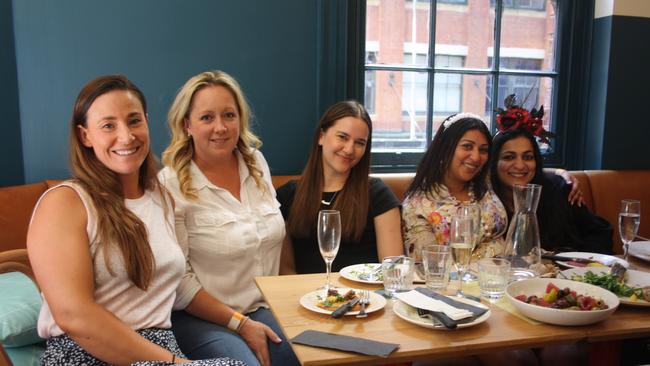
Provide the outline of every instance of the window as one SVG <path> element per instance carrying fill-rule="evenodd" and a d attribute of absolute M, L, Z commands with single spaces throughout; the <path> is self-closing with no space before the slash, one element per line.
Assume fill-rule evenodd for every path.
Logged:
<path fill-rule="evenodd" d="M 462 86 L 462 75 L 456 74 L 439 73 L 435 75 L 434 81 L 433 108 L 433 113 L 437 115 L 441 114 L 445 116 L 455 113 L 461 112 Z M 460 56 L 436 55 L 435 59 L 435 64 L 441 67 L 462 67 L 464 59 Z"/>
<path fill-rule="evenodd" d="M 566 0 L 492 0 L 489 7 L 484 0 L 449 1 L 437 0 L 366 0 L 364 23 L 366 56 L 362 68 L 366 80 L 361 98 L 371 111 L 373 122 L 373 169 L 413 170 L 443 120 L 449 115 L 460 112 L 471 112 L 482 116 L 489 128 L 493 128 L 494 109 L 502 106 L 506 96 L 515 92 L 526 108 L 544 106 L 546 113 L 544 120 L 547 129 L 555 131 L 553 106 L 559 75 L 556 58 L 559 32 L 559 3 Z M 509 11 L 510 8 L 544 11 Z M 449 3 L 460 3 L 464 6 L 450 6 Z"/>
<path fill-rule="evenodd" d="M 507 8 L 519 9 L 540 10 L 545 10 L 545 0 L 503 0 L 503 6 Z M 497 0 L 490 0 L 490 4 L 493 8 Z"/>

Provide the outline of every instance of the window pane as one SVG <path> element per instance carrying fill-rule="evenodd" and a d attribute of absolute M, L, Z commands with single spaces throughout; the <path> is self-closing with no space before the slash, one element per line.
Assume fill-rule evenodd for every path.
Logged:
<path fill-rule="evenodd" d="M 554 124 L 551 118 L 553 110 L 552 99 L 553 86 L 554 82 L 552 78 L 544 77 L 518 76 L 508 76 L 499 76 L 498 107 L 504 108 L 504 99 L 511 94 L 515 94 L 517 98 L 518 104 L 529 110 L 533 108 L 539 109 L 543 104 L 545 113 L 543 119 L 544 128 L 549 131 L 554 131 Z M 491 93 L 493 87 L 491 81 L 488 85 L 488 93 Z"/>
<path fill-rule="evenodd" d="M 494 31 L 494 8 L 490 8 L 488 1 L 479 1 L 473 0 L 463 4 L 438 3 L 436 11 L 436 43 L 435 48 L 436 54 L 442 54 L 460 56 L 465 59 L 464 67 L 472 68 L 490 68 L 491 66 L 488 62 L 488 52 L 493 49 Z M 436 61 L 436 67 L 444 67 L 444 65 L 439 65 Z"/>
<path fill-rule="evenodd" d="M 370 97 L 373 101 L 374 109 L 371 115 L 373 122 L 372 152 L 423 151 L 426 145 L 427 83 L 427 73 L 391 71 L 366 71 L 366 80 L 370 79 L 368 75 L 372 72 L 375 82 L 371 93 L 366 87 L 365 103 L 368 104 Z"/>
<path fill-rule="evenodd" d="M 430 5 L 428 0 L 395 1 L 369 0 L 366 7 L 366 51 L 376 52 L 375 64 L 412 64 L 411 59 L 402 57 L 406 53 L 422 54 L 425 58 L 423 65 L 427 64 L 426 59 L 429 47 L 429 17 Z"/>
<path fill-rule="evenodd" d="M 444 119 L 446 119 L 449 115 L 464 112 L 475 113 L 483 118 L 489 128 L 491 124 L 491 110 L 485 107 L 485 100 L 488 75 L 477 75 L 450 73 L 436 73 L 434 77 L 434 89 L 433 136 Z"/>
<path fill-rule="evenodd" d="M 514 2 L 525 9 L 542 9 L 529 11 L 519 11 L 512 9 L 504 9 L 502 20 L 500 55 L 501 68 L 504 68 L 505 59 L 513 59 L 539 61 L 534 70 L 554 71 L 555 67 L 555 54 L 557 27 L 556 0 L 550 0 L 536 1 L 530 0 L 524 1 Z M 518 64 L 513 64 L 506 68 L 519 69 L 531 69 L 526 67 L 518 67 Z M 490 51 L 490 58 L 493 52 Z"/>

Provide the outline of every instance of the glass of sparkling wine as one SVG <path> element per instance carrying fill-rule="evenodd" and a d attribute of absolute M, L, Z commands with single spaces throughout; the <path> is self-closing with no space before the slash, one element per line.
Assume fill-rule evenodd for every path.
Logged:
<path fill-rule="evenodd" d="M 450 234 L 450 244 L 453 261 L 458 271 L 459 287 L 457 294 L 460 297 L 465 297 L 462 289 L 463 277 L 468 268 L 474 244 L 474 234 L 472 230 L 472 222 L 471 218 L 464 216 L 454 216 L 451 221 Z"/>
<path fill-rule="evenodd" d="M 457 215 L 461 217 L 466 217 L 470 219 L 471 230 L 472 238 L 472 252 L 474 251 L 482 239 L 481 232 L 481 213 L 480 206 L 474 203 L 462 203 L 458 209 Z M 464 282 L 474 281 L 478 278 L 468 270 L 465 274 L 463 278 Z"/>
<path fill-rule="evenodd" d="M 619 232 L 624 248 L 624 258 L 627 262 L 628 258 L 629 244 L 633 241 L 636 236 L 640 222 L 640 201 L 628 199 L 621 200 L 619 215 Z"/>
<path fill-rule="evenodd" d="M 336 210 L 321 210 L 318 215 L 317 232 L 318 243 L 320 252 L 325 262 L 327 277 L 325 288 L 326 292 L 330 290 L 330 280 L 331 266 L 339 250 L 341 234 L 341 227 L 340 212 Z"/>

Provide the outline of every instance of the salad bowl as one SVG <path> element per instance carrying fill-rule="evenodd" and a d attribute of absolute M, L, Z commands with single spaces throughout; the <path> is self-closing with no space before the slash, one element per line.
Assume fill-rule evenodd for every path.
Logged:
<path fill-rule="evenodd" d="M 532 319 L 546 323 L 567 326 L 576 326 L 596 323 L 606 319 L 615 312 L 620 303 L 618 297 L 611 292 L 597 286 L 585 283 L 563 279 L 551 278 L 533 278 L 510 283 L 506 289 L 506 297 L 519 312 Z M 606 305 L 606 309 L 592 310 L 578 310 L 554 308 L 525 302 L 520 299 L 522 294 L 526 297 L 534 295 L 543 298 L 546 294 L 549 283 L 560 289 L 568 288 L 578 295 L 588 296 L 597 301 L 601 301 Z"/>

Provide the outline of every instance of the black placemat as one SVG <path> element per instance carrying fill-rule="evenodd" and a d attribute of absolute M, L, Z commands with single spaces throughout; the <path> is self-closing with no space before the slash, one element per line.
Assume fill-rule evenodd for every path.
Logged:
<path fill-rule="evenodd" d="M 324 348 L 334 349 L 343 351 L 352 352 L 373 356 L 386 357 L 400 346 L 398 344 L 372 341 L 367 339 L 318 331 L 314 330 L 306 330 L 290 340 L 295 343 Z"/>

